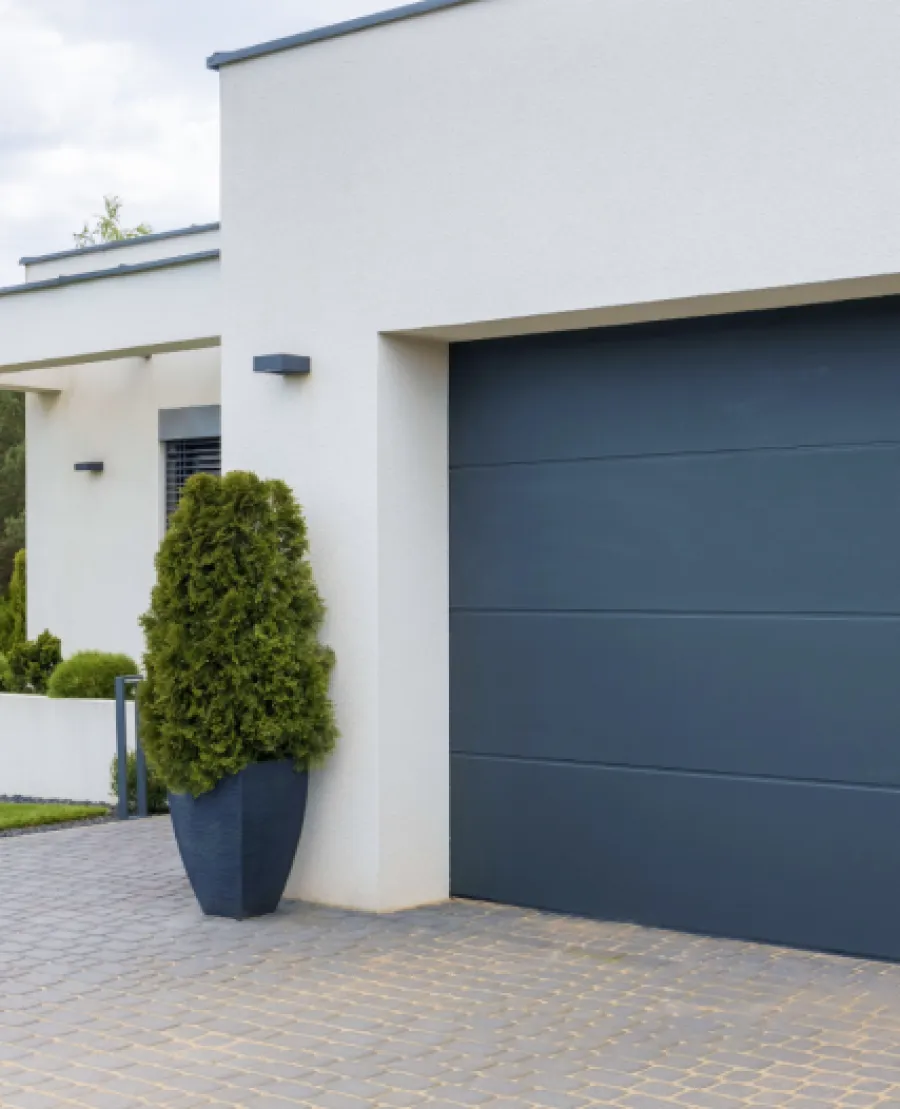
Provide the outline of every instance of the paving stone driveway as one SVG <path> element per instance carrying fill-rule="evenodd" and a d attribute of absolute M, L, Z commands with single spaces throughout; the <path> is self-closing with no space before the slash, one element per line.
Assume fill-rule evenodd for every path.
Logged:
<path fill-rule="evenodd" d="M 181 874 L 167 819 L 0 840 L 0 1106 L 28 1109 L 221 1106 L 362 1109 L 367 1106 L 491 1107 L 680 1106 L 715 1109 L 741 1106 L 900 1106 L 900 968 L 464 903 L 378 918 L 293 905 L 268 920 L 242 924 L 202 919 Z"/>

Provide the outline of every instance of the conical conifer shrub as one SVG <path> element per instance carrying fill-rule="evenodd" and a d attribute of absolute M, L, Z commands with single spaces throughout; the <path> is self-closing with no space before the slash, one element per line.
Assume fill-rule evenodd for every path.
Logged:
<path fill-rule="evenodd" d="M 172 792 L 200 795 L 252 763 L 290 758 L 299 771 L 321 762 L 333 748 L 337 733 L 329 690 L 334 654 L 318 640 L 325 612 L 309 563 L 305 520 L 289 488 L 282 481 L 265 481 L 250 473 L 231 472 L 221 478 L 200 474 L 189 479 L 156 558 L 157 581 L 142 625 L 146 634 L 145 679 L 140 688 L 141 736 L 148 760 Z"/>

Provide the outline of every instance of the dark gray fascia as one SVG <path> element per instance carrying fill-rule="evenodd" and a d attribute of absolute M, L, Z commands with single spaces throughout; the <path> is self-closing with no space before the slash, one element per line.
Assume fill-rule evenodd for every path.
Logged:
<path fill-rule="evenodd" d="M 174 409 L 160 409 L 159 414 L 159 442 L 167 442 L 176 440 L 219 437 L 221 433 L 221 408 L 218 404 L 207 406 L 196 406 Z"/>
<path fill-rule="evenodd" d="M 262 356 L 255 356 L 253 360 L 253 370 L 257 373 L 262 373 L 286 375 L 305 375 L 311 372 L 311 359 L 307 356 L 303 356 L 280 353 Z"/>
<path fill-rule="evenodd" d="M 220 229 L 220 223 L 215 222 L 139 236 L 133 238 L 79 248 L 73 248 L 37 256 L 27 256 L 20 258 L 19 265 L 27 266 L 89 254 L 104 252 L 173 238 L 212 232 Z"/>
<path fill-rule="evenodd" d="M 131 276 L 153 271 L 190 265 L 220 258 L 220 251 L 217 249 L 208 251 L 139 263 L 92 271 L 80 274 L 66 275 L 0 288 L 0 297 L 12 296 L 35 291 L 66 287 L 71 285 L 111 278 Z"/>
<path fill-rule="evenodd" d="M 214 70 L 239 62 L 273 54 L 327 40 L 342 37 L 380 26 L 419 17 L 433 12 L 475 2 L 477 0 L 421 0 L 392 9 L 318 28 L 233 51 L 215 53 L 207 59 L 207 68 Z"/>

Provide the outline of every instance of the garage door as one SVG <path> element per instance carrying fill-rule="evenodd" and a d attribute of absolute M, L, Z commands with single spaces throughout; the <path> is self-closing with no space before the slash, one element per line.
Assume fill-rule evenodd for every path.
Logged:
<path fill-rule="evenodd" d="M 455 894 L 618 920 L 863 954 L 900 958 L 900 305 L 886 301 L 455 346 L 451 374 L 451 610 L 452 882 Z"/>

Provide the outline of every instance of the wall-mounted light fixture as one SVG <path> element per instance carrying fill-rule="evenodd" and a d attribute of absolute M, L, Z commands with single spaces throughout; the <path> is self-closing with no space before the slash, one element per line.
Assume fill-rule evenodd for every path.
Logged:
<path fill-rule="evenodd" d="M 262 356 L 255 356 L 253 360 L 253 369 L 255 373 L 277 374 L 285 376 L 308 375 L 311 371 L 311 357 L 281 353 Z"/>
<path fill-rule="evenodd" d="M 77 472 L 86 472 L 98 474 L 104 472 L 104 463 L 101 461 L 88 461 L 86 462 L 76 462 L 73 469 Z"/>

